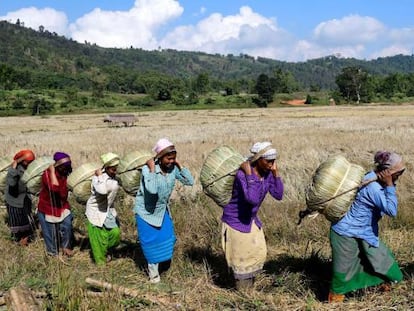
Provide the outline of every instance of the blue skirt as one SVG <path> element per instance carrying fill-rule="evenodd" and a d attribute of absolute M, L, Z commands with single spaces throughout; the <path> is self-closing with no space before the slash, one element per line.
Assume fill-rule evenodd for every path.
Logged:
<path fill-rule="evenodd" d="M 176 240 L 172 220 L 168 212 L 166 211 L 161 227 L 156 227 L 149 224 L 136 214 L 135 214 L 137 226 L 138 236 L 143 253 L 148 263 L 153 264 L 162 262 L 172 259 L 173 251 Z"/>

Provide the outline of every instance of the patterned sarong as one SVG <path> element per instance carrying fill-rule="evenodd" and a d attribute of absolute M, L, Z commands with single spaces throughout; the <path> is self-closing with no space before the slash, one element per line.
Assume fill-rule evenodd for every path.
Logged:
<path fill-rule="evenodd" d="M 34 228 L 34 222 L 31 209 L 31 204 L 26 204 L 21 208 L 13 207 L 8 204 L 6 204 L 8 215 L 8 221 L 11 233 L 14 234 L 32 232 Z"/>
<path fill-rule="evenodd" d="M 380 241 L 379 247 L 372 247 L 362 239 L 350 238 L 339 235 L 331 229 L 330 232 L 330 241 L 332 249 L 333 269 L 333 275 L 331 287 L 332 292 L 338 294 L 344 294 L 356 290 L 378 285 L 386 281 L 398 282 L 402 280 L 403 276 L 401 271 L 391 252 L 385 244 Z"/>
<path fill-rule="evenodd" d="M 149 224 L 136 214 L 136 219 L 138 234 L 138 236 L 143 253 L 148 263 L 152 264 L 166 261 L 171 259 L 173 255 L 173 251 L 176 240 L 173 224 L 170 215 L 166 211 L 161 227 L 155 227 Z"/>
<path fill-rule="evenodd" d="M 239 280 L 251 278 L 258 272 L 262 270 L 266 258 L 267 252 L 266 243 L 263 230 L 258 228 L 256 224 L 253 221 L 251 232 L 247 233 L 240 232 L 232 228 L 225 223 L 222 224 L 222 246 L 228 266 L 232 268 L 235 278 Z"/>

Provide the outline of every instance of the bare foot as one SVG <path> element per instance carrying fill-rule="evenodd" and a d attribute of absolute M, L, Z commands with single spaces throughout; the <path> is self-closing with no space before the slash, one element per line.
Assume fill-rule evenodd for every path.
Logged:
<path fill-rule="evenodd" d="M 70 249 L 66 248 L 63 249 L 63 254 L 68 257 L 72 257 L 74 253 L 74 251 Z"/>
<path fill-rule="evenodd" d="M 27 236 L 28 237 L 24 237 L 20 239 L 19 244 L 22 246 L 28 246 L 29 242 L 29 237 Z"/>

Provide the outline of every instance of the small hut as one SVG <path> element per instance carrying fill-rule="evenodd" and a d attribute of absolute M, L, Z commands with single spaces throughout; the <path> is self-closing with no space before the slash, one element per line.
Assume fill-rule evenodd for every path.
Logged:
<path fill-rule="evenodd" d="M 136 119 L 135 115 L 131 114 L 110 114 L 106 116 L 105 116 L 103 121 L 111 126 L 118 126 L 123 125 L 126 127 L 130 126 L 134 126 Z"/>

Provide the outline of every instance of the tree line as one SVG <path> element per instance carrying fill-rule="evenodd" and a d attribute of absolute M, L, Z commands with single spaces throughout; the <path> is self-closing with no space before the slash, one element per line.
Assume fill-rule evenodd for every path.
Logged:
<path fill-rule="evenodd" d="M 87 42 L 82 44 L 50 32 L 41 27 L 36 31 L 23 27 L 20 21 L 18 25 L 0 20 L 0 110 L 12 109 L 17 110 L 31 107 L 34 112 L 53 110 L 54 90 L 64 95 L 59 104 L 64 108 L 75 109 L 92 104 L 111 105 L 103 100 L 108 93 L 125 94 L 144 94 L 145 96 L 129 99 L 126 104 L 132 107 L 151 106 L 156 102 L 161 104 L 166 102 L 176 105 L 193 105 L 199 103 L 202 98 L 205 103 L 213 103 L 214 99 L 207 94 L 214 93 L 230 98 L 242 94 L 248 94 L 242 99 L 246 104 L 265 107 L 274 100 L 275 94 L 291 94 L 299 91 L 307 93 L 322 91 L 326 92 L 338 102 L 359 103 L 381 100 L 397 100 L 413 96 L 414 57 L 398 55 L 390 58 L 380 58 L 374 61 L 363 61 L 352 59 L 343 59 L 331 56 L 300 63 L 290 63 L 242 54 L 238 55 L 214 55 L 198 52 L 183 52 L 172 50 L 145 51 L 141 49 L 114 49 L 102 48 Z M 33 90 L 30 94 L 16 93 L 9 94 L 14 90 Z M 312 103 L 312 97 L 308 94 L 306 103 Z"/>

